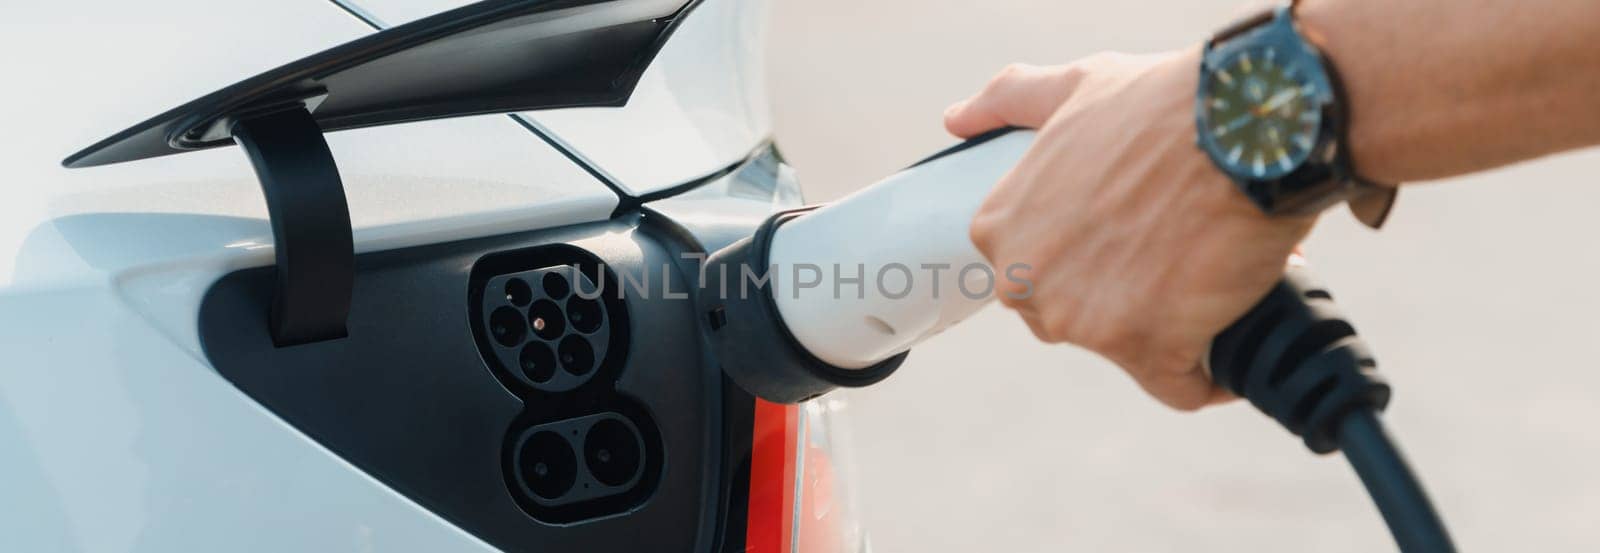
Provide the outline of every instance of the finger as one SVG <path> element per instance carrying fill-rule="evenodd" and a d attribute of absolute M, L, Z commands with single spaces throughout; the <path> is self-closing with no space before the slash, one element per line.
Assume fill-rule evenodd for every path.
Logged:
<path fill-rule="evenodd" d="M 1193 411 L 1215 403 L 1225 402 L 1232 396 L 1214 385 L 1198 366 L 1185 372 L 1155 371 L 1132 373 L 1138 384 L 1148 393 L 1169 407 L 1181 411 Z"/>
<path fill-rule="evenodd" d="M 1214 386 L 1212 394 L 1205 406 L 1211 406 L 1225 404 L 1240 398 L 1224 388 Z"/>
<path fill-rule="evenodd" d="M 1052 343 L 1056 341 L 1046 332 L 1043 320 L 1032 309 L 1027 306 L 1013 306 L 1011 307 L 1024 322 L 1036 339 L 1043 343 Z"/>
<path fill-rule="evenodd" d="M 1070 95 L 1076 81 L 1072 76 L 1073 72 L 1060 69 L 1012 63 L 1000 72 L 977 95 L 952 105 L 943 113 L 946 130 L 959 137 L 968 138 L 999 127 L 1010 126 L 1039 128 Z"/>
<path fill-rule="evenodd" d="M 1240 398 L 1226 388 L 1218 385 L 1212 380 L 1212 376 L 1207 368 L 1207 365 L 1202 362 L 1196 364 L 1195 370 L 1201 374 L 1211 386 L 1211 393 L 1206 402 L 1205 406 L 1219 405 L 1231 402 Z"/>

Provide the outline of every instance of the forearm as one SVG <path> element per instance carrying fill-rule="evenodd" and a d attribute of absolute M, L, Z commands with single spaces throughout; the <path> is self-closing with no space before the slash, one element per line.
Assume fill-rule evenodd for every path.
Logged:
<path fill-rule="evenodd" d="M 1380 182 L 1410 182 L 1459 175 L 1584 146 L 1600 144 L 1600 2 L 1586 0 L 1302 0 L 1297 11 L 1301 23 L 1341 73 L 1351 111 L 1349 144 L 1354 162 L 1361 175 Z"/>

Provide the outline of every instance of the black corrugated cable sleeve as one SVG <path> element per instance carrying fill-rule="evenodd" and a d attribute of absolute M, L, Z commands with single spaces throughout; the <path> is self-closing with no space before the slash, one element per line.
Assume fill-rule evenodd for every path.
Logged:
<path fill-rule="evenodd" d="M 1319 454 L 1342 450 L 1366 487 L 1403 552 L 1455 552 L 1447 532 L 1422 487 L 1376 416 L 1390 400 L 1390 387 L 1375 373 L 1376 363 L 1364 343 L 1339 312 L 1328 291 L 1312 282 L 1303 269 L 1291 269 L 1264 299 L 1215 339 L 1207 359 L 1214 382 L 1248 401 L 1304 441 L 1308 448 Z"/>

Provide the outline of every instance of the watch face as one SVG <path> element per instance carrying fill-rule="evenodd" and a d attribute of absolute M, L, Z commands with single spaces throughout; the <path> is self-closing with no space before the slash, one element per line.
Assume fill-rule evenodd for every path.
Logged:
<path fill-rule="evenodd" d="M 1207 75 L 1201 88 L 1200 123 L 1212 156 L 1232 175 L 1259 180 L 1270 180 L 1283 177 L 1305 162 L 1317 144 L 1322 122 L 1322 100 L 1326 93 L 1319 88 L 1315 67 L 1305 67 L 1273 46 L 1261 46 L 1244 50 L 1226 60 Z"/>

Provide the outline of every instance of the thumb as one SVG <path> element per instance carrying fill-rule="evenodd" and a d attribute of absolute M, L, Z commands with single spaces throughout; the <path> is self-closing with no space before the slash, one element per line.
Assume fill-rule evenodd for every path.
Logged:
<path fill-rule="evenodd" d="M 959 137 L 968 138 L 999 127 L 1014 126 L 1029 128 L 1039 128 L 1071 94 L 1078 80 L 1078 72 L 1062 66 L 1044 67 L 1022 64 L 1010 64 L 999 73 L 976 95 L 951 105 L 944 113 L 944 123 L 948 132 Z"/>

